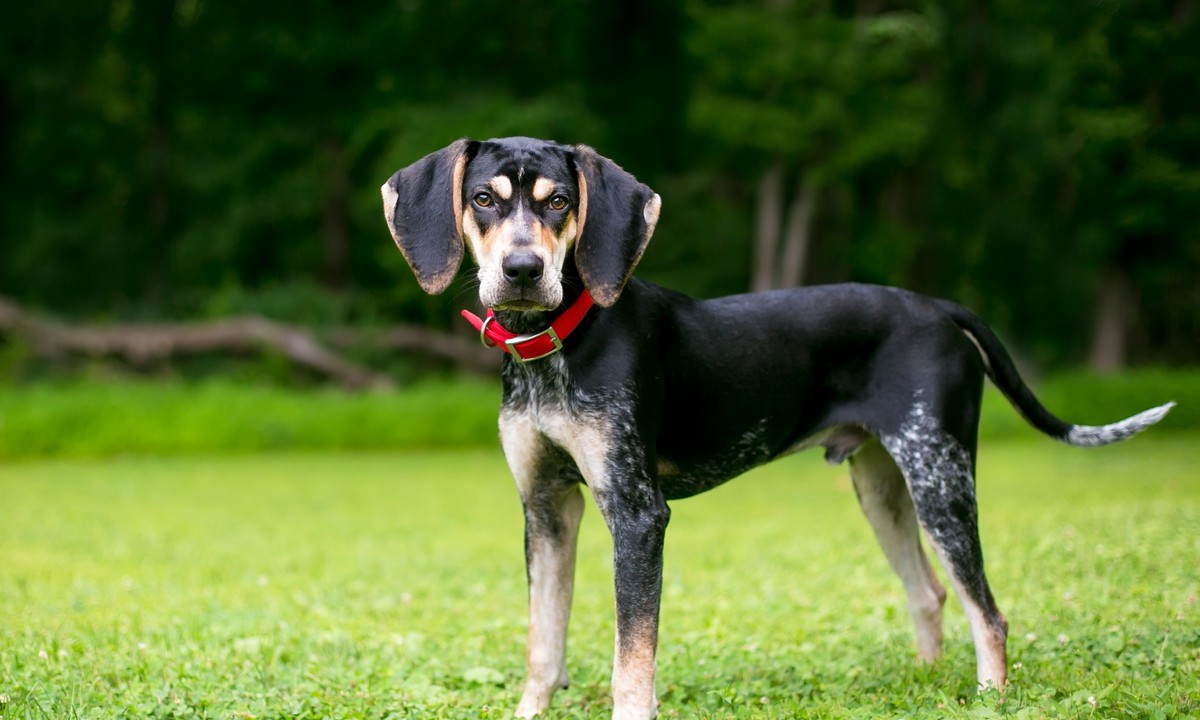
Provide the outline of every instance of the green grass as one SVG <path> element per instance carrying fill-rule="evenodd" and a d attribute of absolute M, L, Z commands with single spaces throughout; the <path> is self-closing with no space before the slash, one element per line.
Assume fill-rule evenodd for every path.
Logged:
<path fill-rule="evenodd" d="M 191 454 L 296 450 L 385 450 L 493 446 L 500 388 L 497 381 L 424 382 L 395 392 L 351 394 L 335 390 L 300 390 L 222 381 L 191 383 L 180 381 L 126 382 L 39 383 L 30 385 L 0 385 L 0 458 L 91 457 L 126 454 Z M 1180 403 L 1155 432 L 1200 431 L 1200 368 L 1187 370 L 1141 370 L 1113 376 L 1095 376 L 1077 373 L 1056 376 L 1034 385 L 1047 407 L 1071 422 L 1105 424 L 1173 399 Z M 987 439 L 1027 438 L 1036 436 L 990 384 L 986 395 L 980 435 Z"/>
<path fill-rule="evenodd" d="M 396 392 L 349 393 L 335 389 L 302 390 L 218 381 L 197 383 L 120 381 L 0 387 L 0 458 L 59 457 L 90 457 L 119 454 L 158 454 L 239 453 L 283 450 L 394 449 L 477 446 L 496 442 L 499 383 L 482 381 L 428 382 Z"/>
<path fill-rule="evenodd" d="M 519 503 L 498 449 L 403 453 L 298 453 L 248 456 L 47 460 L 0 464 L 0 693 L 3 718 L 510 718 L 523 676 L 525 602 Z M 981 523 L 990 579 L 1010 623 L 1011 687 L 1006 697 L 974 693 L 974 660 L 965 620 L 954 599 L 947 606 L 945 662 L 932 667 L 917 666 L 903 594 L 860 516 L 844 468 L 827 468 L 817 452 L 786 459 L 698 498 L 677 502 L 668 535 L 658 685 L 663 717 L 750 718 L 996 717 L 1168 718 L 1200 716 L 1200 476 L 1196 433 L 1151 434 L 1123 445 L 1088 451 L 1062 447 L 1044 439 L 985 443 L 980 466 Z M 550 717 L 607 718 L 613 623 L 609 538 L 597 512 L 589 507 L 582 532 L 569 661 L 573 687 L 558 694 Z"/>

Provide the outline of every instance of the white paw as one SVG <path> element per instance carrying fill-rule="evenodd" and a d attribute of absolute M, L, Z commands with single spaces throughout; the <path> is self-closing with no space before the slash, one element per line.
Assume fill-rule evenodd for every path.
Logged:
<path fill-rule="evenodd" d="M 528 695 L 522 696 L 522 698 L 515 712 L 515 717 L 520 718 L 532 718 L 541 714 L 548 706 L 548 702 L 540 702 L 538 698 L 532 698 Z"/>
<path fill-rule="evenodd" d="M 539 685 L 535 686 L 527 683 L 514 716 L 521 718 L 532 718 L 541 714 L 549 707 L 551 698 L 557 687 L 552 685 L 548 687 Z"/>
<path fill-rule="evenodd" d="M 658 713 L 658 701 L 656 695 L 651 697 L 651 704 L 647 707 L 639 703 L 617 703 L 614 707 L 613 715 L 612 716 L 613 720 L 651 720 L 657 717 Z"/>

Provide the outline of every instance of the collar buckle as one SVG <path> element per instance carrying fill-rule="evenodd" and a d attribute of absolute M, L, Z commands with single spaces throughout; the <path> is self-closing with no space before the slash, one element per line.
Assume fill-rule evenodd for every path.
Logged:
<path fill-rule="evenodd" d="M 523 364 L 544 358 L 556 353 L 563 349 L 563 343 L 552 326 L 539 333 L 515 337 L 504 341 L 510 355 L 517 364 Z M 536 339 L 545 335 L 552 343 L 553 347 L 547 351 L 539 355 L 528 357 L 521 355 L 517 346 Z"/>

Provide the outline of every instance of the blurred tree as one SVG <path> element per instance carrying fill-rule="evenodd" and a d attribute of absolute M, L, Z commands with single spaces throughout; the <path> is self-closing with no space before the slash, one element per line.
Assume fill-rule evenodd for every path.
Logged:
<path fill-rule="evenodd" d="M 641 273 L 699 295 L 845 279 L 897 284 L 963 301 L 990 319 L 1032 359 L 1044 363 L 1196 362 L 1200 351 L 1200 59 L 1200 13 L 1194 0 L 1058 4 L 1020 0 L 793 0 L 512 2 L 501 5 L 452 0 L 398 0 L 389 4 L 267 0 L 249 5 L 183 0 L 13 4 L 0 33 L 0 294 L 75 317 L 187 317 L 257 311 L 288 321 L 326 324 L 397 319 L 447 328 L 455 319 L 446 304 L 473 302 L 469 272 L 447 297 L 428 298 L 417 289 L 382 225 L 377 187 L 397 168 L 462 136 L 530 135 L 591 144 L 657 188 L 664 196 L 663 220 Z"/>
<path fill-rule="evenodd" d="M 1200 29 L 1190 3 L 1114 3 L 1081 14 L 1075 6 L 1012 1 L 995 5 L 946 3 L 946 23 L 962 32 L 946 34 L 943 47 L 948 60 L 935 159 L 948 181 L 930 193 L 932 223 L 919 267 L 938 274 L 946 272 L 946 258 L 965 260 L 959 288 L 944 288 L 1020 334 L 1041 360 L 1080 360 L 1089 344 L 1092 366 L 1107 370 L 1133 359 L 1195 357 L 1200 303 L 1194 278 L 1200 270 L 1200 224 L 1195 203 L 1200 157 L 1196 121 L 1200 92 L 1196 48 Z M 1154 336 L 1155 353 L 1145 339 Z"/>
<path fill-rule="evenodd" d="M 1065 114 L 1072 163 L 1067 210 L 1086 245 L 1080 250 L 1095 266 L 1089 295 L 1095 298 L 1089 363 L 1097 370 L 1112 370 L 1125 365 L 1133 352 L 1134 336 L 1145 334 L 1143 306 L 1145 296 L 1154 297 L 1165 307 L 1197 300 L 1195 272 L 1180 273 L 1179 259 L 1191 256 L 1191 269 L 1195 271 L 1200 239 L 1200 164 L 1200 56 L 1200 22 L 1194 2 L 1124 3 L 1104 8 L 1081 36 L 1071 38 L 1081 83 L 1068 100 Z M 1057 28 L 1063 35 L 1072 32 L 1065 22 Z M 1198 336 L 1200 325 L 1192 324 L 1192 342 Z"/>
<path fill-rule="evenodd" d="M 800 0 L 774 0 L 717 6 L 693 6 L 696 28 L 689 46 L 702 73 L 692 102 L 691 119 L 697 130 L 727 147 L 733 171 L 740 177 L 756 176 L 755 255 L 750 287 L 755 290 L 799 285 L 804 279 L 812 230 L 822 192 L 883 161 L 913 159 L 927 140 L 928 119 L 935 99 L 931 87 L 918 76 L 934 40 L 930 19 L 915 10 L 895 9 L 883 13 L 879 3 L 864 3 L 858 8 Z M 784 201 L 789 176 L 794 186 L 788 202 Z"/>

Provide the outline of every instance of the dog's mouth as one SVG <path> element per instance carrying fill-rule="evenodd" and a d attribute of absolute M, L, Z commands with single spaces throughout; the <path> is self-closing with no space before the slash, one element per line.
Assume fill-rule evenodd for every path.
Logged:
<path fill-rule="evenodd" d="M 541 312 L 553 310 L 561 304 L 561 293 L 553 291 L 557 288 L 529 287 L 522 288 L 510 287 L 504 289 L 499 293 L 486 297 L 489 293 L 481 293 L 480 301 L 486 306 L 496 311 L 533 312 Z"/>
<path fill-rule="evenodd" d="M 519 298 L 502 302 L 495 305 L 492 309 L 506 311 L 519 311 L 523 312 L 534 311 L 544 311 L 552 309 L 542 303 L 531 299 Z"/>

